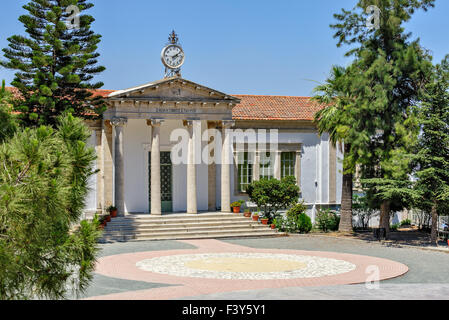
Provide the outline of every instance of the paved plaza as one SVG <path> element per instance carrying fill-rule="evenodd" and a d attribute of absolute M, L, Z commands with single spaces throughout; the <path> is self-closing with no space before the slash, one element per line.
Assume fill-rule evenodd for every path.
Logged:
<path fill-rule="evenodd" d="M 290 237 L 216 240 L 151 241 L 103 244 L 94 280 L 82 299 L 119 300 L 166 300 L 178 299 L 201 300 L 236 300 L 347 299 L 449 299 L 449 253 L 429 251 L 412 248 L 389 247 L 380 243 L 329 237 L 297 236 Z M 370 281 L 377 277 L 381 280 L 378 284 Z"/>

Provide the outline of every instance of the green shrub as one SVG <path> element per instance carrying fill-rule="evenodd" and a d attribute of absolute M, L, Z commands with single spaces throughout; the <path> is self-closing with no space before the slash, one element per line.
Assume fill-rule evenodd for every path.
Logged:
<path fill-rule="evenodd" d="M 261 179 L 261 180 L 252 182 L 247 188 L 247 192 L 252 202 L 256 203 L 259 208 L 264 212 L 264 216 L 271 221 L 277 216 L 277 213 L 280 209 L 287 208 L 294 204 L 298 201 L 300 190 L 296 183 L 295 177 L 286 177 L 280 181 L 276 179 Z"/>
<path fill-rule="evenodd" d="M 340 217 L 337 215 L 335 211 L 331 211 L 330 209 L 320 209 L 322 210 L 318 210 L 316 217 L 316 225 L 318 229 L 324 232 L 333 231 L 337 231 L 339 226 L 340 221 Z"/>
<path fill-rule="evenodd" d="M 298 223 L 299 231 L 302 233 L 308 233 L 312 230 L 312 226 L 313 227 L 311 218 L 305 213 L 298 215 Z"/>
<path fill-rule="evenodd" d="M 274 219 L 273 222 L 277 228 L 281 231 L 288 232 L 292 232 L 309 233 L 312 228 L 312 223 L 310 217 L 305 213 L 307 208 L 303 202 L 297 204 L 288 211 L 285 218 L 280 216 Z"/>
<path fill-rule="evenodd" d="M 403 226 L 408 226 L 412 224 L 410 219 L 407 219 L 403 220 L 400 224 L 401 228 Z"/>
<path fill-rule="evenodd" d="M 390 228 L 391 231 L 397 231 L 400 226 L 399 224 L 393 224 L 395 225 L 391 225 Z"/>

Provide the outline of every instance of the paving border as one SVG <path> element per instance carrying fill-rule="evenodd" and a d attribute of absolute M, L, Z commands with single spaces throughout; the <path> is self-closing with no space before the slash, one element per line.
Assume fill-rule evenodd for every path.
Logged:
<path fill-rule="evenodd" d="M 147 290 L 134 291 L 89 298 L 104 300 L 110 299 L 114 300 L 131 299 L 152 299 L 156 300 L 167 299 L 172 299 L 224 292 L 231 292 L 245 290 L 257 290 L 270 288 L 301 287 L 311 287 L 335 285 L 364 283 L 368 280 L 367 267 L 376 265 L 379 269 L 379 280 L 386 280 L 401 276 L 408 272 L 408 267 L 401 263 L 386 259 L 367 256 L 343 253 L 316 251 L 280 249 L 256 249 L 228 243 L 217 240 L 186 240 L 181 241 L 192 245 L 198 249 L 142 252 L 122 254 L 100 258 L 97 265 L 96 273 L 106 276 L 115 278 L 148 282 L 156 282 L 170 284 L 176 286 Z M 161 274 L 140 270 L 136 266 L 137 262 L 154 257 L 203 253 L 219 253 L 222 252 L 242 252 L 277 253 L 323 257 L 347 261 L 357 266 L 355 270 L 343 274 L 314 278 L 302 278 L 283 280 L 232 280 L 179 277 L 165 274 Z"/>

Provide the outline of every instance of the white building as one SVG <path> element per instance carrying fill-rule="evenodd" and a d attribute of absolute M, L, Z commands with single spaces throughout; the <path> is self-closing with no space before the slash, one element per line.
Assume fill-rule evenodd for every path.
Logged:
<path fill-rule="evenodd" d="M 119 91 L 98 90 L 96 94 L 104 96 L 108 106 L 102 120 L 88 122 L 93 131 L 91 142 L 95 147 L 98 155 L 96 167 L 99 171 L 92 179 L 87 211 L 95 212 L 103 211 L 110 205 L 118 206 L 119 216 L 134 213 L 146 213 L 156 215 L 172 212 L 190 213 L 222 211 L 229 212 L 231 202 L 241 199 L 248 200 L 244 187 L 253 180 L 272 177 L 279 179 L 287 175 L 295 176 L 301 191 L 301 197 L 310 207 L 309 213 L 313 219 L 316 206 L 338 207 L 341 203 L 342 153 L 330 144 L 328 135 L 318 136 L 313 120 L 319 106 L 306 97 L 231 95 L 182 78 L 179 69 L 184 61 L 184 53 L 175 39 L 162 51 L 162 59 L 166 67 L 166 77 L 161 80 Z M 242 135 L 249 139 L 242 146 L 239 139 Z M 233 158 L 227 162 L 221 160 Z"/>
<path fill-rule="evenodd" d="M 327 135 L 319 136 L 312 120 L 318 107 L 309 98 L 294 97 L 236 95 L 232 96 L 179 77 L 173 77 L 129 89 L 113 92 L 97 91 L 106 97 L 109 107 L 102 121 L 88 122 L 93 131 L 92 142 L 98 153 L 97 168 L 101 171 L 93 178 L 88 203 L 88 211 L 102 211 L 113 203 L 119 208 L 119 214 L 138 213 L 162 214 L 168 212 L 230 211 L 230 203 L 239 199 L 248 199 L 244 192 L 245 184 L 262 177 L 279 179 L 286 175 L 292 175 L 296 177 L 301 190 L 301 198 L 312 208 L 317 205 L 338 206 L 341 202 L 341 152 L 332 147 Z M 243 159 L 243 163 L 221 164 L 219 155 L 214 162 L 214 151 L 207 157 L 208 146 L 214 146 L 218 156 L 227 143 L 232 154 Z M 245 144 L 246 152 L 237 152 L 237 132 L 251 138 Z M 207 129 L 215 129 L 221 134 L 225 128 L 230 129 L 225 140 L 218 135 L 213 144 L 213 132 Z M 183 163 L 172 161 L 170 156 L 174 147 L 184 159 Z M 266 136 L 266 147 L 260 140 L 256 150 L 250 148 L 255 137 Z M 269 144 L 270 134 L 277 140 L 273 147 Z M 182 150 L 179 146 L 183 138 L 187 147 Z"/>

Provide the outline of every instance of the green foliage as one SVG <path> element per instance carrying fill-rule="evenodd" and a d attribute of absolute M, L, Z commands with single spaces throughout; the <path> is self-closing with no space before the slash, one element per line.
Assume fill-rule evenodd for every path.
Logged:
<path fill-rule="evenodd" d="M 354 194 L 353 197 L 353 216 L 357 218 L 358 226 L 364 230 L 368 229 L 370 221 L 376 214 L 376 212 L 373 208 L 373 204 L 370 204 L 369 199 L 366 195 L 362 195 Z"/>
<path fill-rule="evenodd" d="M 333 66 L 330 75 L 325 84 L 321 84 L 314 89 L 315 96 L 312 98 L 325 107 L 316 113 L 315 120 L 320 136 L 328 132 L 330 141 L 335 147 L 339 143 L 342 150 L 342 143 L 348 144 L 347 133 L 352 121 L 350 112 L 350 108 L 354 100 L 351 96 L 350 83 L 350 78 L 348 72 L 344 67 L 338 66 Z M 355 164 L 350 162 L 352 158 L 348 157 L 343 163 L 345 173 L 354 173 Z"/>
<path fill-rule="evenodd" d="M 117 207 L 110 205 L 106 210 L 110 213 L 113 211 L 117 210 Z"/>
<path fill-rule="evenodd" d="M 276 179 L 262 179 L 259 181 L 254 181 L 247 187 L 247 192 L 252 202 L 256 203 L 259 208 L 264 211 L 264 216 L 271 221 L 275 218 L 277 213 L 280 209 L 287 208 L 294 204 L 298 201 L 300 190 L 296 183 L 295 177 L 288 176 L 280 181 Z"/>
<path fill-rule="evenodd" d="M 2 85 L 0 89 L 0 143 L 13 136 L 17 129 L 17 125 L 15 117 L 11 113 L 11 105 L 13 101 L 11 93 L 7 91 L 5 86 L 5 82 L 6 81 L 2 80 Z"/>
<path fill-rule="evenodd" d="M 406 219 L 402 221 L 401 221 L 400 225 L 401 227 L 404 226 L 410 226 L 412 223 L 410 219 Z"/>
<path fill-rule="evenodd" d="M 277 229 L 283 232 L 289 232 L 293 233 L 296 232 L 305 233 L 309 233 L 312 228 L 312 222 L 310 218 L 306 213 L 307 208 L 303 202 L 301 202 L 292 207 L 290 210 L 288 210 L 285 218 L 281 216 L 276 217 L 273 221 Z"/>
<path fill-rule="evenodd" d="M 442 62 L 434 67 L 434 71 L 431 80 L 427 85 L 423 97 L 423 102 L 421 107 L 419 120 L 422 127 L 422 132 L 415 152 L 414 163 L 418 180 L 414 189 L 418 194 L 418 200 L 414 203 L 417 208 L 429 212 L 435 207 L 438 214 L 443 215 L 449 212 L 449 128 L 449 55 L 444 58 Z"/>
<path fill-rule="evenodd" d="M 339 226 L 340 218 L 336 213 L 337 212 L 332 211 L 329 209 L 321 209 L 317 211 L 316 218 L 316 225 L 318 229 L 324 232 L 333 231 L 337 231 Z"/>
<path fill-rule="evenodd" d="M 362 185 L 371 201 L 378 204 L 383 203 L 386 211 L 382 213 L 381 222 L 389 218 L 388 208 L 399 209 L 413 202 L 417 197 L 417 193 L 412 190 L 410 180 L 412 156 L 419 134 L 419 126 L 416 109 L 422 90 L 431 77 L 432 68 L 431 59 L 426 50 L 421 47 L 418 40 L 412 40 L 411 35 L 405 31 L 404 26 L 411 18 L 414 12 L 420 9 L 426 10 L 434 6 L 434 0 L 379 0 L 375 1 L 359 0 L 353 10 L 344 10 L 339 14 L 334 15 L 337 21 L 332 27 L 336 30 L 335 36 L 338 40 L 338 47 L 344 44 L 352 46 L 346 56 L 353 56 L 355 60 L 346 70 L 345 90 L 352 99 L 345 107 L 345 115 L 350 123 L 345 129 L 345 141 L 350 145 L 350 149 L 345 151 L 345 162 L 359 165 Z M 370 29 L 365 27 L 368 16 L 365 9 L 370 5 L 376 5 L 381 12 L 379 29 Z"/>
<path fill-rule="evenodd" d="M 56 125 L 58 116 L 70 110 L 76 117 L 94 118 L 106 109 L 102 98 L 92 96 L 92 89 L 97 89 L 103 86 L 102 82 L 94 83 L 90 82 L 95 76 L 106 69 L 101 66 L 97 66 L 99 54 L 96 52 L 101 36 L 94 33 L 90 28 L 95 18 L 84 13 L 94 5 L 86 0 L 31 0 L 23 8 L 29 12 L 25 15 L 20 16 L 19 20 L 24 26 L 27 36 L 19 35 L 14 35 L 8 38 L 9 46 L 3 50 L 6 60 L 0 62 L 0 66 L 17 71 L 12 85 L 19 89 L 25 101 L 15 102 L 15 110 L 20 112 L 20 119 L 25 126 Z M 66 11 L 67 5 L 75 5 L 81 10 L 79 28 L 69 29 L 65 23 L 70 15 Z"/>
<path fill-rule="evenodd" d="M 232 203 L 231 203 L 230 207 L 231 205 L 231 208 L 236 207 L 240 207 L 246 202 L 242 200 L 237 200 L 239 201 L 236 201 Z"/>
<path fill-rule="evenodd" d="M 353 121 L 351 113 L 353 106 L 354 99 L 351 90 L 351 78 L 348 70 L 342 67 L 334 66 L 331 72 L 331 76 L 327 79 L 325 84 L 318 86 L 313 90 L 316 94 L 313 99 L 325 107 L 315 114 L 315 120 L 320 136 L 328 132 L 330 141 L 335 146 L 339 145 L 344 154 L 343 168 L 341 214 L 342 222 L 340 226 L 340 231 L 347 231 L 352 230 L 353 216 L 352 206 L 353 176 L 356 167 L 355 158 L 350 154 L 351 144 L 348 133 Z"/>
<path fill-rule="evenodd" d="M 70 228 L 79 222 L 84 206 L 84 202 L 88 192 L 88 178 L 93 173 L 92 166 L 95 159 L 95 150 L 86 146 L 86 141 L 90 135 L 89 130 L 81 120 L 70 115 L 59 118 L 57 130 L 44 126 L 34 129 L 19 131 L 9 140 L 0 145 L 0 235 L 0 299 L 32 299 L 36 298 L 59 299 L 64 297 L 69 286 L 77 293 L 84 290 L 91 279 L 95 264 L 95 257 L 98 251 L 97 242 L 99 235 L 97 219 L 92 222 L 83 221 L 75 232 Z"/>
<path fill-rule="evenodd" d="M 390 226 L 390 230 L 393 231 L 398 231 L 398 230 L 400 226 L 399 224 L 394 224 Z"/>

